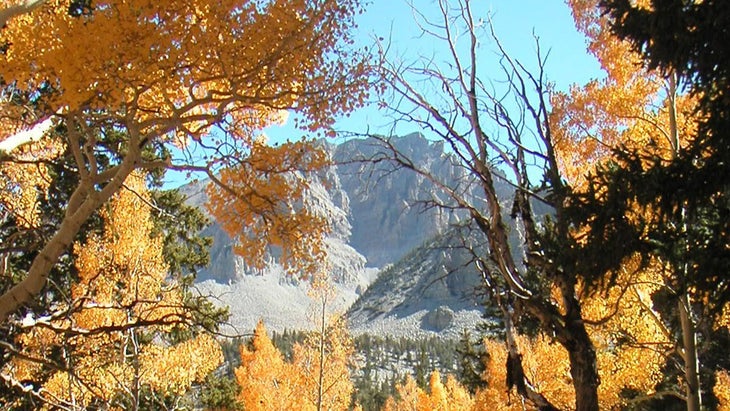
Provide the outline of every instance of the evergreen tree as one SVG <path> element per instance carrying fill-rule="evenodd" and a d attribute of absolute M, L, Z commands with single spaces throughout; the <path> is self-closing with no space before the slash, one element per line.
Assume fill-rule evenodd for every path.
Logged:
<path fill-rule="evenodd" d="M 692 266 L 692 274 L 681 287 L 695 290 L 710 303 L 710 314 L 717 314 L 730 300 L 730 281 L 725 274 L 730 270 L 730 230 L 727 225 L 730 214 L 730 58 L 726 46 L 730 40 L 730 3 L 725 1 L 651 0 L 651 7 L 637 7 L 627 0 L 602 0 L 601 5 L 613 18 L 612 29 L 621 38 L 629 40 L 646 58 L 647 66 L 677 73 L 690 84 L 691 92 L 700 97 L 698 136 L 669 163 L 652 161 L 640 153 L 624 153 L 619 167 L 606 170 L 605 183 L 618 192 L 603 204 L 617 209 L 619 200 L 634 199 L 643 205 L 654 207 L 661 218 L 649 226 L 653 249 L 677 267 Z M 676 224 L 688 217 L 692 218 L 691 225 Z"/>
<path fill-rule="evenodd" d="M 205 382 L 201 391 L 200 400 L 201 404 L 208 409 L 215 409 L 231 411 L 242 410 L 242 405 L 238 403 L 237 398 L 240 394 L 240 388 L 234 378 L 227 375 L 219 376 L 211 374 L 206 377 Z"/>
<path fill-rule="evenodd" d="M 415 366 L 415 382 L 419 387 L 424 388 L 427 386 L 427 377 L 431 370 L 431 364 L 426 350 L 423 346 L 419 351 L 418 361 Z"/>
<path fill-rule="evenodd" d="M 655 0 L 640 4 L 626 0 L 601 0 L 601 6 L 612 19 L 612 29 L 620 38 L 628 40 L 645 58 L 645 66 L 659 69 L 669 77 L 673 73 L 690 86 L 691 93 L 699 99 L 695 137 L 669 161 L 659 159 L 648 150 L 619 150 L 616 155 L 617 160 L 600 168 L 591 180 L 594 190 L 575 198 L 570 208 L 576 221 L 592 221 L 584 244 L 596 246 L 593 253 L 585 249 L 581 251 L 586 261 L 617 267 L 626 256 L 636 253 L 646 256 L 654 255 L 669 263 L 675 275 L 668 294 L 654 296 L 658 304 L 678 298 L 683 329 L 685 323 L 696 323 L 695 332 L 683 332 L 683 376 L 688 410 L 699 410 L 703 404 L 713 406 L 714 398 L 702 398 L 703 393 L 710 393 L 715 371 L 724 371 L 725 364 L 714 360 L 714 341 L 722 338 L 716 331 L 716 324 L 730 301 L 730 281 L 727 276 L 730 266 L 730 230 L 727 223 L 730 219 L 730 101 L 728 94 L 730 83 L 730 57 L 725 46 L 730 40 L 730 3 L 723 1 Z M 665 316 L 671 317 L 674 307 L 663 304 Z M 607 248 L 614 252 L 604 253 Z"/>
<path fill-rule="evenodd" d="M 459 357 L 459 371 L 458 376 L 461 383 L 473 394 L 480 388 L 484 388 L 487 384 L 482 377 L 486 367 L 486 352 L 482 344 L 473 342 L 469 331 L 465 329 L 462 333 L 456 351 Z"/>

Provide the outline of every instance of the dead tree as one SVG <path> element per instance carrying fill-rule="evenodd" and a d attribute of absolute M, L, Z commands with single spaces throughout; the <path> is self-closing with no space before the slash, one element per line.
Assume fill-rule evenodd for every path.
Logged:
<path fill-rule="evenodd" d="M 487 239 L 488 255 L 480 256 L 482 263 L 492 267 L 485 278 L 495 287 L 493 295 L 501 295 L 497 302 L 504 312 L 510 362 L 508 370 L 519 394 L 539 409 L 556 409 L 545 397 L 531 389 L 521 370 L 520 352 L 514 340 L 514 326 L 523 315 L 536 319 L 541 332 L 552 337 L 568 352 L 577 410 L 597 410 L 599 381 L 594 346 L 586 329 L 577 292 L 579 274 L 568 265 L 558 263 L 556 256 L 560 247 L 573 241 L 568 220 L 564 214 L 564 205 L 570 190 L 561 177 L 556 159 L 549 121 L 548 86 L 544 76 L 544 59 L 538 47 L 536 68 L 532 70 L 508 55 L 491 29 L 473 16 L 470 0 L 451 1 L 439 0 L 439 21 L 432 21 L 414 10 L 423 33 L 443 46 L 445 54 L 408 65 L 391 61 L 383 46 L 380 74 L 390 93 L 383 98 L 397 120 L 418 126 L 429 136 L 442 140 L 455 161 L 473 177 L 472 184 L 451 184 L 438 178 L 394 148 L 387 138 L 381 138 L 384 150 L 394 164 L 421 174 L 448 196 L 448 202 L 434 198 L 435 205 L 464 212 Z M 499 57 L 495 65 L 505 76 L 504 81 L 492 84 L 485 82 L 477 52 L 480 32 L 495 42 Z M 507 211 L 494 185 L 499 179 L 513 185 L 515 195 Z M 511 218 L 522 234 L 522 243 L 517 247 L 510 242 L 508 231 Z M 541 218 L 534 210 L 538 206 L 548 210 L 549 218 Z M 550 293 L 557 289 L 558 302 Z"/>

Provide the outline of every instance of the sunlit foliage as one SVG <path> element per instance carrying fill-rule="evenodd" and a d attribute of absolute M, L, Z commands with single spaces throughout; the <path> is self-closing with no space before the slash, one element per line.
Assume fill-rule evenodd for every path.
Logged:
<path fill-rule="evenodd" d="M 177 342 L 168 335 L 176 328 L 187 328 L 192 321 L 191 308 L 185 305 L 179 285 L 167 276 L 167 265 L 163 259 L 161 238 L 152 236 L 153 225 L 150 215 L 150 196 L 145 187 L 144 176 L 135 174 L 126 179 L 125 188 L 101 211 L 105 230 L 99 235 L 91 235 L 86 242 L 75 244 L 76 266 L 79 279 L 72 285 L 70 302 L 56 308 L 56 312 L 48 318 L 40 318 L 27 323 L 28 331 L 18 337 L 16 343 L 20 352 L 3 370 L 19 381 L 26 381 L 39 392 L 49 406 L 87 407 L 93 404 L 103 404 L 116 408 L 128 403 L 155 402 L 145 397 L 150 392 L 159 397 L 184 395 L 194 382 L 200 382 L 223 361 L 220 345 L 208 334 L 199 334 L 188 340 Z M 51 362 L 60 352 L 61 367 Z"/>
<path fill-rule="evenodd" d="M 2 93 L 0 101 L 0 128 L 0 185 L 4 187 L 0 205 L 18 225 L 31 226 L 36 223 L 37 205 L 49 185 L 46 161 L 61 161 L 78 171 L 79 179 L 67 214 L 54 234 L 49 236 L 27 275 L 0 296 L 0 317 L 5 318 L 39 295 L 50 271 L 83 225 L 121 186 L 126 177 L 136 169 L 170 169 L 204 172 L 225 187 L 218 197 L 221 203 L 234 205 L 229 213 L 219 213 L 223 204 L 210 207 L 222 221 L 237 219 L 254 224 L 245 234 L 231 232 L 242 241 L 236 251 L 260 265 L 260 245 L 268 240 L 290 252 L 283 262 L 293 264 L 309 253 L 319 256 L 321 233 L 327 229 L 325 221 L 307 214 L 301 203 L 306 187 L 298 176 L 282 172 L 309 169 L 321 164 L 320 156 L 306 143 L 286 145 L 278 148 L 264 147 L 262 128 L 285 121 L 291 110 L 299 127 L 312 132 L 329 128 L 336 116 L 363 105 L 369 89 L 367 53 L 351 47 L 354 16 L 363 10 L 359 0 L 249 0 L 151 2 L 144 0 L 121 3 L 113 0 L 89 2 L 37 0 L 27 5 L 4 1 L 0 7 L 5 24 L 0 32 Z M 200 159 L 189 154 L 190 146 L 206 152 Z M 217 180 L 214 174 L 228 167 L 232 168 Z M 236 223 L 222 224 L 228 230 L 238 230 Z M 170 152 L 181 148 L 174 159 Z"/>

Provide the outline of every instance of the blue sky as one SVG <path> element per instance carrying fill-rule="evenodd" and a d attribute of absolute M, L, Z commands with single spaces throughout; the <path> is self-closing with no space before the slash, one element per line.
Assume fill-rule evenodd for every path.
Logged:
<path fill-rule="evenodd" d="M 539 37 L 541 51 L 549 51 L 546 69 L 548 80 L 554 82 L 558 90 L 567 90 L 570 85 L 576 83 L 581 84 L 592 78 L 601 76 L 600 67 L 593 57 L 587 54 L 585 38 L 575 28 L 569 7 L 561 0 L 477 0 L 472 2 L 474 13 L 486 20 L 490 15 L 498 37 L 510 55 L 528 64 L 535 63 L 536 49 L 535 36 Z M 358 37 L 363 45 L 371 45 L 376 37 L 391 38 L 393 54 L 407 59 L 438 52 L 436 42 L 429 38 L 422 36 L 414 21 L 411 8 L 406 0 L 372 0 L 365 13 L 358 20 Z M 346 132 L 369 132 L 386 134 L 391 130 L 392 120 L 375 107 L 366 107 L 338 120 L 334 129 Z M 273 127 L 265 131 L 271 142 L 299 139 L 303 133 L 288 125 L 284 127 Z M 482 66 L 488 66 L 494 62 L 494 46 L 486 37 L 481 49 Z M 419 12 L 430 15 L 438 12 L 436 0 L 412 0 Z M 403 134 L 415 131 L 399 127 L 396 132 Z"/>
<path fill-rule="evenodd" d="M 593 57 L 587 54 L 585 38 L 576 31 L 569 7 L 561 0 L 472 0 L 472 8 L 476 16 L 486 19 L 490 16 L 500 41 L 511 56 L 529 65 L 536 61 L 536 47 L 534 35 L 539 38 L 541 50 L 549 52 L 546 68 L 547 78 L 560 90 L 566 90 L 574 83 L 582 84 L 588 80 L 602 75 L 598 64 Z M 373 46 L 375 38 L 380 37 L 391 40 L 391 55 L 407 60 L 437 54 L 443 49 L 433 39 L 422 36 L 414 21 L 412 9 L 407 0 L 371 0 L 364 14 L 358 17 L 357 39 L 365 46 Z M 344 132 L 389 134 L 392 130 L 392 119 L 373 105 L 358 110 L 347 117 L 338 119 L 334 127 L 336 131 Z M 294 128 L 292 121 L 282 127 L 270 127 L 265 132 L 271 144 L 290 140 L 298 140 L 305 136 L 305 132 Z M 486 36 L 480 50 L 480 66 L 488 68 L 496 62 L 494 48 Z M 418 11 L 428 16 L 435 16 L 438 11 L 436 0 L 411 0 Z M 188 178 L 182 173 L 169 172 L 166 177 L 168 187 L 173 187 L 186 183 Z M 413 127 L 399 125 L 395 133 L 402 135 L 420 130 Z"/>

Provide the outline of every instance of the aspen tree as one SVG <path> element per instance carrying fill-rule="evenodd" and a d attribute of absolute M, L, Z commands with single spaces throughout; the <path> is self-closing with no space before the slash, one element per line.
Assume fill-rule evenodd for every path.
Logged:
<path fill-rule="evenodd" d="M 36 298 L 43 289 L 51 269 L 69 248 L 82 225 L 119 190 L 133 170 L 169 169 L 206 172 L 238 205 L 234 214 L 216 214 L 221 209 L 214 203 L 210 209 L 224 221 L 243 215 L 255 215 L 251 233 L 267 237 L 285 248 L 313 249 L 326 226 L 293 209 L 304 190 L 302 180 L 282 179 L 260 195 L 240 190 L 240 185 L 255 180 L 265 181 L 283 170 L 271 167 L 286 156 L 287 172 L 315 166 L 318 161 L 298 151 L 315 152 L 312 145 L 302 142 L 268 150 L 256 145 L 263 140 L 262 128 L 286 120 L 288 109 L 297 113 L 297 125 L 308 131 L 327 129 L 335 117 L 365 103 L 368 85 L 366 53 L 351 48 L 354 18 L 362 9 L 359 0 L 275 0 L 175 1 L 160 3 L 138 0 L 130 2 L 65 0 L 61 1 L 7 1 L 0 3 L 0 42 L 3 46 L 0 69 L 4 87 L 0 102 L 0 184 L 12 190 L 0 194 L 0 205 L 16 220 L 34 224 L 35 203 L 44 196 L 48 183 L 44 173 L 48 161 L 64 161 L 80 176 L 60 226 L 40 246 L 37 258 L 22 278 L 0 294 L 0 319 L 5 320 Z M 256 241 L 251 239 L 236 250 L 256 263 L 260 254 L 246 245 Z M 215 172 L 234 166 L 238 177 L 218 179 Z M 188 154 L 197 149 L 206 151 L 204 159 L 194 159 Z M 110 138 L 110 130 L 121 131 L 122 139 Z M 101 162 L 97 153 L 105 153 L 110 162 Z M 182 149 L 175 159 L 169 153 L 175 148 Z M 18 103 L 16 96 L 23 94 L 27 101 Z M 260 181 L 254 188 L 266 187 Z"/>
<path fill-rule="evenodd" d="M 188 328 L 192 322 L 192 313 L 184 303 L 179 285 L 167 277 L 167 266 L 162 255 L 162 239 L 152 235 L 153 225 L 150 214 L 150 196 L 145 187 L 144 176 L 134 173 L 127 178 L 125 186 L 102 211 L 104 229 L 101 234 L 93 234 L 83 243 L 76 243 L 74 249 L 79 280 L 72 285 L 70 299 L 48 318 L 40 319 L 26 326 L 28 331 L 17 338 L 18 354 L 2 368 L 3 373 L 18 381 L 31 381 L 30 389 L 38 392 L 47 408 L 85 409 L 93 404 L 102 405 L 116 409 L 124 407 L 136 410 L 147 404 L 155 404 L 159 397 L 184 395 L 194 382 L 202 382 L 206 375 L 219 366 L 223 359 L 220 345 L 208 334 L 198 334 L 185 341 L 175 342 L 167 336 L 175 327 Z M 53 367 L 44 358 L 60 350 L 63 362 Z"/>

